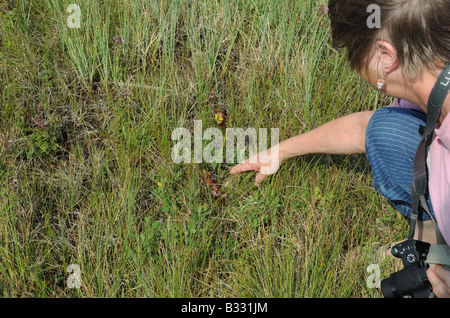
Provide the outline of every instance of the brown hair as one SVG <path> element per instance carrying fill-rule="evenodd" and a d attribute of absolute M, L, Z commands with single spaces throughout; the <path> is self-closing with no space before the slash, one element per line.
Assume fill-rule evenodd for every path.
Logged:
<path fill-rule="evenodd" d="M 329 15 L 331 23 L 333 46 L 339 48 L 345 48 L 351 68 L 359 71 L 365 68 L 368 55 L 377 40 L 385 40 L 392 44 L 397 52 L 399 64 L 405 76 L 410 79 L 419 76 L 424 69 L 434 71 L 442 67 L 444 62 L 450 62 L 450 0 L 329 0 Z M 367 10 L 370 5 L 378 5 L 380 9 L 380 15 L 381 21 L 380 28 L 370 28 L 367 23 L 373 12 Z"/>

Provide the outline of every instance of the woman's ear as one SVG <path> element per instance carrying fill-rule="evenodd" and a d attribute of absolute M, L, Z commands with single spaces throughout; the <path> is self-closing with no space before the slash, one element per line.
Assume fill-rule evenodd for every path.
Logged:
<path fill-rule="evenodd" d="M 380 40 L 376 42 L 376 49 L 380 55 L 380 60 L 383 64 L 385 67 L 384 72 L 388 74 L 398 69 L 399 65 L 397 51 L 392 44 L 386 41 L 382 41 Z"/>

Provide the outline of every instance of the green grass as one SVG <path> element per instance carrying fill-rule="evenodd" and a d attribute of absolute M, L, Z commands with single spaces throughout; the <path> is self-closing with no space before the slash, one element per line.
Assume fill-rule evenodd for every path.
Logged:
<path fill-rule="evenodd" d="M 348 254 L 359 246 L 378 241 L 388 242 L 405 233 L 406 224 L 372 188 L 370 168 L 364 156 L 340 156 L 318 155 L 291 159 L 257 189 L 253 185 L 253 172 L 231 177 L 228 173 L 231 164 L 176 164 L 171 160 L 172 132 L 177 127 L 193 128 L 193 120 L 202 120 L 204 129 L 215 126 L 214 108 L 228 111 L 227 127 L 279 128 L 281 140 L 310 130 L 330 120 L 356 111 L 373 110 L 388 104 L 389 100 L 371 89 L 346 65 L 345 57 L 332 48 L 327 17 L 319 8 L 325 1 L 247 0 L 100 1 L 88 0 L 0 0 L 0 70 L 0 275 L 0 295 L 4 297 L 381 297 L 380 290 L 366 287 L 368 262 L 360 257 L 349 262 Z M 81 7 L 81 28 L 68 29 L 66 8 L 73 3 Z M 225 199 L 216 199 L 201 181 L 204 170 L 212 173 Z M 81 288 L 68 288 L 69 264 L 80 266 Z"/>

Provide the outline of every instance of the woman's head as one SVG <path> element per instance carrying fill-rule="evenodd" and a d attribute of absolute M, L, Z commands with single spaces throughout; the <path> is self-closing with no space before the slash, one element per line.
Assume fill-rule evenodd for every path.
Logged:
<path fill-rule="evenodd" d="M 347 55 L 351 67 L 361 73 L 367 73 L 373 58 L 381 57 L 384 49 L 391 49 L 389 53 L 395 53 L 396 65 L 384 65 L 384 67 L 399 68 L 404 78 L 410 80 L 420 77 L 424 70 L 435 71 L 442 67 L 445 62 L 450 62 L 450 0 L 329 0 L 329 15 L 331 23 L 333 43 L 335 47 L 347 49 Z M 369 9 L 374 7 L 379 8 L 380 28 L 372 28 L 368 23 L 376 12 Z"/>

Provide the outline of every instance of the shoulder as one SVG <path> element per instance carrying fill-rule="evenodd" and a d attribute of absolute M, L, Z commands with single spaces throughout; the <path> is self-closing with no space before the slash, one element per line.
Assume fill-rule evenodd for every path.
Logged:
<path fill-rule="evenodd" d="M 397 107 L 402 108 L 413 109 L 422 112 L 424 112 L 419 106 L 411 102 L 404 99 L 400 99 L 398 98 L 388 107 Z"/>

